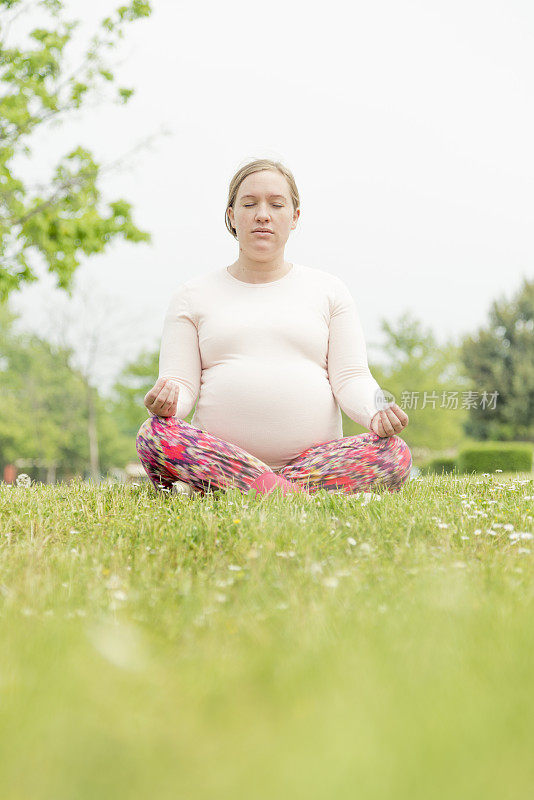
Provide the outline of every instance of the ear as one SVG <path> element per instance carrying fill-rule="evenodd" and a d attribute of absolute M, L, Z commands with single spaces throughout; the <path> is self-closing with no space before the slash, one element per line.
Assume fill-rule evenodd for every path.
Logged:
<path fill-rule="evenodd" d="M 296 226 L 297 221 L 300 215 L 300 209 L 298 209 L 294 212 L 293 217 L 292 228 L 295 228 Z"/>

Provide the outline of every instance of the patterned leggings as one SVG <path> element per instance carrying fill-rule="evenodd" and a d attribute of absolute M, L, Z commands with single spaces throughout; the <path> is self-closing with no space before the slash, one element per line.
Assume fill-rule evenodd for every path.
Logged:
<path fill-rule="evenodd" d="M 280 469 L 274 471 L 259 459 L 237 446 L 201 430 L 180 419 L 151 416 L 141 424 L 136 440 L 136 449 L 150 480 L 157 489 L 168 488 L 177 480 L 186 483 L 202 494 L 210 490 L 223 490 L 237 486 L 244 494 L 258 485 L 257 480 L 267 472 L 274 479 L 273 473 L 296 485 L 295 490 L 312 493 L 322 489 L 350 494 L 362 491 L 377 491 L 383 488 L 391 492 L 399 491 L 409 477 L 412 461 L 411 453 L 404 440 L 395 435 L 383 439 L 372 432 L 333 440 L 310 447 Z"/>

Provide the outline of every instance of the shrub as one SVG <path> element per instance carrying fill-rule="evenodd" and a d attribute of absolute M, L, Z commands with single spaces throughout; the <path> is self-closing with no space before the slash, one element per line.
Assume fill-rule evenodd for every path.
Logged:
<path fill-rule="evenodd" d="M 431 460 L 421 469 L 424 474 L 435 474 L 452 473 L 455 468 L 455 458 L 438 457 Z"/>
<path fill-rule="evenodd" d="M 472 445 L 461 450 L 457 456 L 456 463 L 459 472 L 465 473 L 472 472 L 495 472 L 498 468 L 504 472 L 528 472 L 532 470 L 533 450 L 531 445 L 527 443 L 509 443 L 489 442 L 484 444 Z"/>

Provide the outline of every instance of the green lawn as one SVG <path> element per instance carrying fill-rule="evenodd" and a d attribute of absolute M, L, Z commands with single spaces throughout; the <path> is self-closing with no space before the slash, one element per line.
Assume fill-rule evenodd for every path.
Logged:
<path fill-rule="evenodd" d="M 4 800 L 123 800 L 309 799 L 372 798 L 403 800 L 532 798 L 534 791 L 534 483 L 531 474 L 429 477 L 412 481 L 399 493 L 371 497 L 317 494 L 307 501 L 297 495 L 256 498 L 235 491 L 191 499 L 157 492 L 149 485 L 96 487 L 88 483 L 20 488 L 0 484 L 1 559 L 0 564 L 0 797 Z"/>

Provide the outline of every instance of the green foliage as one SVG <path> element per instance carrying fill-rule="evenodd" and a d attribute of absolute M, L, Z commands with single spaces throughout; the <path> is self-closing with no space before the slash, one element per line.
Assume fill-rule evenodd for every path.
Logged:
<path fill-rule="evenodd" d="M 430 460 L 421 470 L 422 474 L 449 474 L 453 472 L 456 466 L 455 459 L 453 458 L 438 457 Z"/>
<path fill-rule="evenodd" d="M 381 387 L 394 395 L 396 403 L 407 412 L 410 422 L 400 435 L 410 447 L 423 452 L 436 451 L 457 447 L 465 438 L 462 425 L 468 413 L 462 406 L 462 390 L 465 379 L 459 367 L 458 350 L 453 344 L 438 345 L 432 331 L 423 329 L 422 324 L 408 313 L 404 313 L 395 324 L 382 320 L 381 328 L 385 335 L 385 343 L 381 346 L 386 359 L 385 367 L 370 363 L 371 372 Z M 344 416 L 344 435 L 352 435 L 362 430 Z"/>
<path fill-rule="evenodd" d="M 476 335 L 466 337 L 462 345 L 460 354 L 474 389 L 479 392 L 498 392 L 495 408 L 478 405 L 470 409 L 465 428 L 467 433 L 477 439 L 513 440 L 534 441 L 534 281 L 524 281 L 520 289 L 510 302 L 503 300 L 494 302 L 491 308 L 487 327 L 479 330 Z"/>
<path fill-rule="evenodd" d="M 458 470 L 463 473 L 470 472 L 485 472 L 490 473 L 499 470 L 506 472 L 528 472 L 532 471 L 533 451 L 531 445 L 520 443 L 499 444 L 491 442 L 478 446 L 470 446 L 462 449 L 457 456 L 456 463 Z"/>
<path fill-rule="evenodd" d="M 134 440 L 142 423 L 149 415 L 143 401 L 146 394 L 156 381 L 158 376 L 158 369 L 159 351 L 143 351 L 136 359 L 124 367 L 112 390 L 112 401 L 110 405 L 111 413 L 122 433 Z"/>
<path fill-rule="evenodd" d="M 140 426 L 149 414 L 144 404 L 144 398 L 146 394 L 154 385 L 157 380 L 159 371 L 159 346 L 157 349 L 144 351 L 135 359 L 125 366 L 112 389 L 112 398 L 110 404 L 110 411 L 120 432 L 134 442 Z M 195 411 L 195 406 L 185 420 L 190 423 Z"/>
<path fill-rule="evenodd" d="M 121 433 L 107 407 L 106 401 L 85 381 L 83 375 L 69 366 L 71 351 L 55 347 L 33 335 L 15 335 L 11 329 L 16 316 L 10 312 L 7 305 L 0 306 L 0 375 L 2 387 L 2 398 L 0 420 L 0 468 L 20 458 L 38 459 L 44 462 L 56 462 L 58 477 L 87 474 L 89 459 L 88 424 L 88 390 L 93 392 L 96 410 L 96 424 L 99 442 L 100 469 L 103 473 L 115 466 L 122 467 L 136 455 L 130 440 Z"/>
<path fill-rule="evenodd" d="M 63 3 L 41 0 L 35 4 L 50 12 L 53 20 L 52 28 L 35 28 L 28 33 L 32 45 L 8 47 L 5 34 L 0 40 L 0 225 L 0 303 L 5 302 L 12 292 L 37 279 L 33 259 L 40 259 L 57 278 L 58 286 L 68 291 L 82 256 L 102 252 L 111 241 L 120 236 L 131 242 L 150 242 L 150 235 L 138 228 L 133 222 L 130 205 L 124 199 L 109 203 L 107 210 L 102 207 L 99 188 L 102 170 L 87 149 L 79 146 L 63 157 L 54 169 L 44 192 L 26 184 L 16 173 L 17 158 L 33 156 L 32 136 L 48 123 L 62 121 L 65 115 L 80 108 L 87 99 L 104 85 L 114 83 L 114 76 L 101 51 L 115 47 L 122 36 L 125 25 L 150 14 L 150 4 L 138 1 L 119 7 L 113 15 L 104 20 L 74 72 L 66 75 L 64 51 L 79 23 L 62 19 Z M 0 0 L 0 19 L 3 31 L 9 27 L 12 9 L 17 14 L 25 10 L 22 0 Z M 118 87 L 115 102 L 126 103 L 133 94 L 133 88 Z"/>

